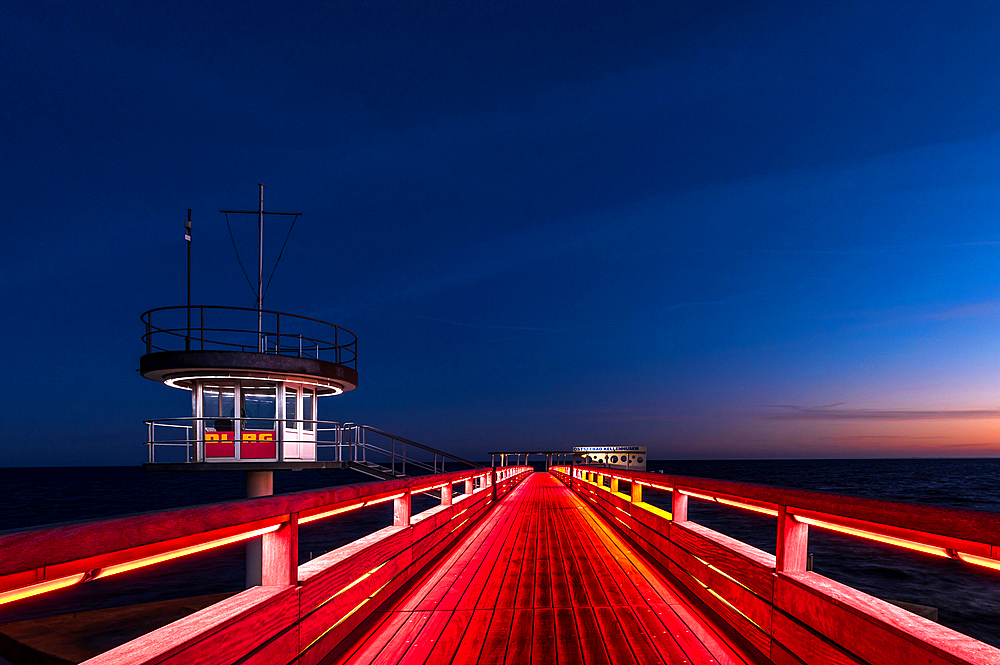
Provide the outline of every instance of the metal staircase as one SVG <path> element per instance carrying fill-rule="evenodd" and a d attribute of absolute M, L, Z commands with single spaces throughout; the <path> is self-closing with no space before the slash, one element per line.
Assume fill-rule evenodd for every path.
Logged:
<path fill-rule="evenodd" d="M 378 429 L 368 425 L 347 423 L 337 428 L 337 450 L 338 460 L 344 463 L 344 467 L 382 480 L 418 475 L 434 474 L 471 468 L 483 468 L 481 465 L 451 454 Z"/>

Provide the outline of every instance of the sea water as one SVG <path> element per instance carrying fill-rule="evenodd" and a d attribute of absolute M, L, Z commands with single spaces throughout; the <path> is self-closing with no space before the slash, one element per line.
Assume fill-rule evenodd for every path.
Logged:
<path fill-rule="evenodd" d="M 1000 512 L 1000 459 L 915 460 L 764 460 L 742 461 L 649 461 L 650 471 L 764 484 L 897 501 Z M 16 530 L 48 524 L 114 517 L 127 514 L 239 499 L 244 496 L 244 476 L 241 472 L 147 473 L 136 467 L 0 468 L 0 482 L 6 499 L 0 503 L 0 530 Z M 882 598 L 938 608 L 940 624 L 1000 647 L 1000 572 L 811 528 L 808 544 L 815 572 Z M 234 545 L 0 606 L 0 623 L 107 607 L 240 590 L 244 579 L 243 545 Z M 300 563 L 391 524 L 391 502 L 305 525 L 300 529 Z M 776 524 L 775 519 L 692 499 L 688 518 L 773 554 L 775 550 Z M 350 472 L 276 472 L 274 490 L 279 494 L 368 481 L 367 477 Z M 437 503 L 432 497 L 414 497 L 414 514 Z M 643 499 L 668 506 L 669 496 L 646 491 Z"/>

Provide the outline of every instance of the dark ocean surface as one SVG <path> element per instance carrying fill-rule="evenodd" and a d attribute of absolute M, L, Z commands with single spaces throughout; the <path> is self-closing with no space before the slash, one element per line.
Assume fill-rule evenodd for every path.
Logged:
<path fill-rule="evenodd" d="M 715 478 L 1000 513 L 1000 459 L 897 460 L 651 461 L 648 469 L 674 474 Z M 4 501 L 0 502 L 0 530 L 16 530 L 47 524 L 93 519 L 243 498 L 245 477 L 240 472 L 149 474 L 133 467 L 81 467 L 77 468 L 0 468 L 0 484 L 4 489 Z M 941 624 L 1000 647 L 1000 572 L 811 528 L 809 546 L 816 572 L 883 598 L 937 607 Z M 245 576 L 242 543 L 0 606 L 0 623 L 57 614 L 228 591 L 240 591 Z M 391 502 L 302 526 L 300 533 L 300 562 L 391 524 Z M 768 552 L 775 552 L 776 519 L 692 499 L 689 518 Z M 342 470 L 325 476 L 315 471 L 275 473 L 275 494 L 368 481 L 366 477 Z M 669 508 L 669 493 L 646 492 L 643 499 Z M 414 498 L 414 514 L 437 503 L 432 497 Z"/>

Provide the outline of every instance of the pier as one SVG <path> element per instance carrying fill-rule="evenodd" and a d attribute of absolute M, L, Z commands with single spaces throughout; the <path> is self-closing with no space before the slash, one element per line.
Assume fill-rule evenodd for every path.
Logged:
<path fill-rule="evenodd" d="M 1000 662 L 1000 650 L 805 569 L 809 528 L 832 531 L 1000 571 L 1000 515 L 660 474 L 556 465 L 544 473 L 520 466 L 439 474 L 252 499 L 93 522 L 34 529 L 0 536 L 0 604 L 39 594 L 72 594 L 73 588 L 235 542 L 261 538 L 260 584 L 88 658 L 87 665 L 132 664 L 328 665 L 346 663 L 553 663 L 696 663 L 797 665 L 910 663 L 983 665 Z M 362 507 L 392 501 L 393 524 L 299 565 L 298 530 Z M 778 529 L 775 556 L 687 519 L 691 500 L 721 504 L 771 518 Z M 413 495 L 434 491 L 439 504 L 412 515 Z M 669 492 L 671 511 L 644 502 L 644 493 Z"/>

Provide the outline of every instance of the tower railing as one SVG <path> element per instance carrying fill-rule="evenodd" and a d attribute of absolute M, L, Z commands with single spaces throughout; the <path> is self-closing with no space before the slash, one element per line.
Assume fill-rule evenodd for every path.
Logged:
<path fill-rule="evenodd" d="M 286 423 L 292 425 L 312 425 L 317 449 L 316 461 L 354 463 L 378 474 L 393 477 L 482 468 L 482 465 L 407 438 L 392 434 L 368 425 L 320 420 L 288 419 Z M 177 451 L 184 462 L 201 462 L 206 460 L 205 447 L 207 442 L 218 442 L 220 438 L 209 438 L 214 432 L 198 437 L 197 431 L 203 432 L 217 421 L 240 422 L 243 439 L 258 441 L 260 432 L 273 432 L 277 461 L 283 461 L 280 429 L 275 427 L 279 421 L 272 418 L 224 418 L 212 417 L 184 417 L 146 420 L 148 457 L 148 463 L 177 462 Z M 245 425 L 249 423 L 273 423 L 271 429 L 251 429 Z M 288 442 L 311 444 L 312 440 L 297 436 Z M 214 458 L 212 463 L 225 464 L 228 458 Z M 234 459 L 230 461 L 255 461 L 251 459 Z"/>
<path fill-rule="evenodd" d="M 314 318 L 270 310 L 261 310 L 262 320 L 260 331 L 257 324 L 258 309 L 254 308 L 200 305 L 163 307 L 150 310 L 140 315 L 146 329 L 142 337 L 147 354 L 168 351 L 197 350 L 235 351 L 305 357 L 326 361 L 356 369 L 357 353 L 357 337 L 350 331 L 337 325 Z"/>

